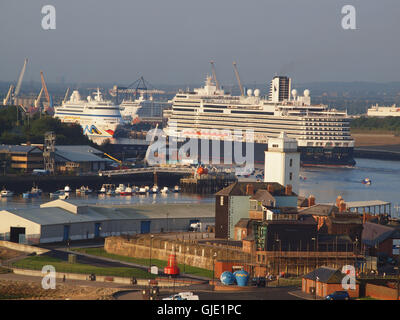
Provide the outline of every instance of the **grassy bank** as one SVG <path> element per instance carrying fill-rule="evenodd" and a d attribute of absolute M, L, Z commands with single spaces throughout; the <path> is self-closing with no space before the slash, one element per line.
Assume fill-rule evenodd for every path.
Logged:
<path fill-rule="evenodd" d="M 104 257 L 112 259 L 126 262 L 133 263 L 144 266 L 150 266 L 150 258 L 138 258 L 119 255 L 107 253 L 102 246 L 101 248 L 82 248 L 72 249 L 75 251 L 92 255 Z M 212 271 L 205 269 L 182 264 L 178 264 L 181 273 L 190 274 L 196 276 L 206 277 L 212 279 Z M 167 265 L 167 261 L 163 260 L 152 259 L 151 264 L 156 266 L 159 268 L 163 268 Z"/>
<path fill-rule="evenodd" d="M 129 267 L 98 267 L 85 264 L 75 263 L 69 263 L 62 260 L 46 256 L 31 256 L 13 263 L 13 267 L 17 268 L 35 270 L 42 270 L 43 266 L 47 265 L 51 265 L 55 267 L 56 272 L 75 273 L 82 274 L 91 274 L 93 273 L 97 275 L 108 276 L 133 277 L 141 279 L 148 279 L 155 278 L 155 276 L 143 270 L 135 268 Z"/>

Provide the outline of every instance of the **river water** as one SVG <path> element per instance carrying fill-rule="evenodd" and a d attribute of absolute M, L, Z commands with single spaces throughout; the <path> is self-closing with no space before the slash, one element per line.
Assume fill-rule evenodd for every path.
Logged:
<path fill-rule="evenodd" d="M 400 161 L 389 161 L 366 159 L 357 159 L 357 166 L 353 168 L 301 168 L 301 176 L 306 178 L 300 181 L 300 195 L 306 196 L 315 195 L 317 203 L 334 203 L 339 194 L 347 201 L 380 200 L 392 202 L 392 215 L 399 216 L 395 207 L 400 203 Z M 111 197 L 102 195 L 76 196 L 72 192 L 70 198 L 82 204 L 94 204 L 117 205 L 125 204 L 178 203 L 201 203 L 214 201 L 214 196 L 210 195 L 197 195 L 170 193 L 165 195 L 161 194 L 142 196 L 115 196 Z M 37 207 L 42 203 L 49 201 L 50 199 L 48 194 L 44 194 L 40 199 L 24 199 L 20 196 L 13 197 L 12 199 L 1 199 L 0 204 L 0 209 Z M 371 178 L 372 185 L 365 185 L 361 183 L 364 178 Z"/>

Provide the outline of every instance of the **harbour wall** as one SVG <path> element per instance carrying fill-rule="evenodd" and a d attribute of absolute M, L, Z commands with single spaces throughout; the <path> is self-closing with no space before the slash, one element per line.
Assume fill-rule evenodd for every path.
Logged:
<path fill-rule="evenodd" d="M 147 172 L 145 173 L 141 173 L 129 175 L 107 176 L 89 175 L 85 176 L 67 175 L 42 176 L 26 175 L 12 175 L 0 176 L 0 188 L 4 187 L 16 193 L 22 193 L 31 189 L 33 185 L 36 185 L 45 192 L 53 192 L 57 190 L 62 189 L 67 185 L 74 191 L 82 186 L 87 186 L 95 191 L 100 189 L 103 184 L 115 184 L 117 187 L 120 183 L 139 186 L 146 185 L 152 186 L 154 182 L 154 174 Z M 180 179 L 186 175 L 179 173 L 172 173 L 162 172 L 157 174 L 157 182 L 159 186 L 164 186 L 173 187 L 179 184 Z"/>

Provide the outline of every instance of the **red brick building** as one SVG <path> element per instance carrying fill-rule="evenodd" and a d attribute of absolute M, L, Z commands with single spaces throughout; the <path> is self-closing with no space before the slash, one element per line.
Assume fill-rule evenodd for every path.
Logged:
<path fill-rule="evenodd" d="M 325 297 L 330 294 L 336 291 L 348 291 L 350 298 L 355 298 L 359 297 L 359 286 L 357 283 L 355 286 L 355 290 L 348 289 L 348 290 L 343 289 L 342 280 L 345 276 L 339 269 L 335 269 L 326 267 L 320 267 L 305 275 L 302 279 L 302 291 L 309 294 L 315 295 L 318 297 Z"/>

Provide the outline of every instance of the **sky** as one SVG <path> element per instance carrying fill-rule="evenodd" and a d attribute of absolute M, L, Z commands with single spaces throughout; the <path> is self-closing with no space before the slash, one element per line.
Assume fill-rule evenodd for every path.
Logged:
<path fill-rule="evenodd" d="M 400 43 L 399 39 L 400 23 L 400 0 L 195 0 L 0 0 L 0 81 L 16 81 L 24 60 L 28 58 L 25 80 L 40 81 L 40 70 L 44 71 L 47 82 L 90 82 L 128 84 L 142 76 L 152 84 L 182 84 L 201 83 L 211 73 L 210 60 L 214 60 L 220 83 L 231 83 L 235 81 L 232 62 L 236 60 L 242 82 L 258 84 L 268 82 L 276 74 L 284 74 L 293 78 L 294 83 L 329 81 L 364 81 L 381 82 L 400 81 Z M 46 5 L 53 5 L 56 10 L 56 30 L 42 30 L 42 7 Z M 342 28 L 342 7 L 349 4 L 356 8 L 356 30 L 346 30 Z"/>

